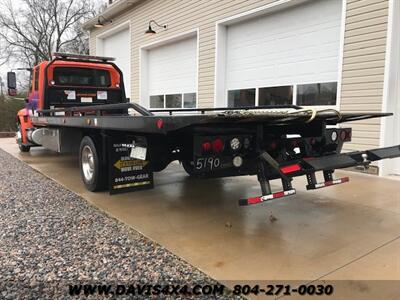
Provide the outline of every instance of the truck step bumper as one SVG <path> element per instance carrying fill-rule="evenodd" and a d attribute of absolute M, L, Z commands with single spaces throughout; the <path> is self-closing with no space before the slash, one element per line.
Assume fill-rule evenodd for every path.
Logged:
<path fill-rule="evenodd" d="M 262 169 L 258 175 L 262 190 L 266 195 L 239 200 L 239 206 L 245 206 L 262 203 L 272 200 L 289 196 L 296 194 L 296 190 L 292 188 L 291 181 L 293 177 L 302 176 L 306 176 L 308 181 L 307 190 L 313 190 L 341 184 L 349 182 L 349 177 L 334 179 L 333 174 L 334 170 L 344 168 L 361 165 L 368 166 L 371 162 L 389 158 L 400 157 L 400 146 L 395 146 L 383 148 L 363 151 L 359 151 L 313 158 L 299 159 L 299 160 L 287 162 L 283 164 L 279 164 L 272 158 L 264 152 L 260 157 L 267 163 L 279 172 L 283 183 L 283 190 L 279 192 L 271 193 L 269 182 L 264 178 Z M 324 182 L 317 182 L 316 172 L 323 171 L 324 178 Z"/>
<path fill-rule="evenodd" d="M 239 205 L 241 206 L 245 206 L 262 203 L 268 201 L 293 195 L 297 194 L 295 189 L 290 189 L 292 190 L 282 191 L 277 192 L 267 195 L 261 196 L 244 199 L 239 200 Z"/>
<path fill-rule="evenodd" d="M 313 190 L 336 185 L 349 182 L 349 177 L 344 177 L 342 178 L 336 179 L 328 181 L 312 184 L 310 184 L 306 186 L 307 190 Z"/>

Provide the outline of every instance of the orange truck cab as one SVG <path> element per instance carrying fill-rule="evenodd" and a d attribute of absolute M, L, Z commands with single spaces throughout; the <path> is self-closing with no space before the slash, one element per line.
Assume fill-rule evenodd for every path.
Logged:
<path fill-rule="evenodd" d="M 122 72 L 116 65 L 109 61 L 99 62 L 96 56 L 87 56 L 87 61 L 82 61 L 82 56 L 75 60 L 72 55 L 55 54 L 55 58 L 50 61 L 44 61 L 35 66 L 31 71 L 30 85 L 26 102 L 26 107 L 17 113 L 17 124 L 18 128 L 17 137 L 17 141 L 21 151 L 25 152 L 29 151 L 31 147 L 35 145 L 30 136 L 33 129 L 31 120 L 31 116 L 37 116 L 38 111 L 49 109 L 83 106 L 101 104 L 110 104 L 123 103 L 128 102 L 125 95 Z M 97 61 L 90 61 L 94 57 Z"/>

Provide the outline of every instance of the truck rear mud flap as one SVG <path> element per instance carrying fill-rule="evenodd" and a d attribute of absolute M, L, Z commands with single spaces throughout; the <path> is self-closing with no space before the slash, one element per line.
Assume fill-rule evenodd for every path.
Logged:
<path fill-rule="evenodd" d="M 334 155 L 330 155 L 317 158 L 306 158 L 282 164 L 278 164 L 268 153 L 264 152 L 260 154 L 260 160 L 258 176 L 258 180 L 261 186 L 262 196 L 248 198 L 239 200 L 239 205 L 243 206 L 261 203 L 289 196 L 296 194 L 296 190 L 292 188 L 291 182 L 293 177 L 302 176 L 306 176 L 308 184 L 306 185 L 307 190 L 313 190 L 349 182 L 349 177 L 337 178 L 332 177 L 334 170 L 356 166 L 363 166 L 367 167 L 372 162 L 392 158 L 400 157 L 400 146 L 396 146 L 376 149 L 363 151 L 358 151 Z M 269 181 L 265 178 L 263 164 L 267 164 L 279 173 L 282 181 L 283 190 L 276 192 L 272 192 Z M 317 182 L 316 175 L 321 170 L 324 178 L 324 182 Z"/>

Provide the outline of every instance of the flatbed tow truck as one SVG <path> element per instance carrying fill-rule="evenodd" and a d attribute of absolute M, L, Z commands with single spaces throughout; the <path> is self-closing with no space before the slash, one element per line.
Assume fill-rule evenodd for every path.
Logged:
<path fill-rule="evenodd" d="M 148 110 L 138 104 L 129 102 L 125 95 L 123 74 L 111 58 L 60 53 L 55 53 L 51 61 L 44 61 L 32 69 L 31 86 L 25 108 L 17 113 L 17 142 L 22 152 L 28 152 L 31 147 L 41 146 L 61 153 L 78 152 L 82 180 L 88 190 L 93 191 L 108 189 L 111 194 L 153 187 L 153 172 L 163 171 L 172 161 L 180 161 L 185 171 L 191 176 L 197 178 L 209 178 L 251 175 L 257 176 L 261 189 L 261 196 L 238 200 L 240 205 L 251 205 L 296 194 L 291 181 L 295 176 L 307 176 L 307 190 L 317 189 L 347 182 L 348 178 L 333 178 L 335 169 L 357 166 L 368 166 L 371 162 L 400 156 L 400 146 L 345 153 L 341 153 L 343 143 L 351 141 L 352 128 L 339 128 L 338 124 L 352 121 L 390 116 L 390 113 L 341 113 L 332 109 L 318 111 L 293 105 L 279 106 Z M 8 91 L 15 94 L 16 84 L 16 73 L 8 72 Z M 282 190 L 271 191 L 270 181 L 276 179 L 282 181 Z M 321 172 L 324 178 L 320 183 L 317 179 L 316 172 Z"/>

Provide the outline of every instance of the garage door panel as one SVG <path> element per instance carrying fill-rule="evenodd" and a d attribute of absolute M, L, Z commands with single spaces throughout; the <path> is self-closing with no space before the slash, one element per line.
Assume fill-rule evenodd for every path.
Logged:
<path fill-rule="evenodd" d="M 241 50 L 237 49 L 237 55 L 229 59 L 229 71 L 242 70 L 243 68 L 250 69 L 254 67 L 259 67 L 259 68 L 270 65 L 292 64 L 294 68 L 296 68 L 296 64 L 308 61 L 309 62 L 313 62 L 319 64 L 321 60 L 324 64 L 320 65 L 325 68 L 325 63 L 332 63 L 329 67 L 330 70 L 337 70 L 338 58 L 337 54 L 339 50 L 335 45 L 327 45 L 329 46 L 317 48 L 313 46 L 302 48 L 299 50 L 290 50 L 280 51 L 276 50 L 272 51 L 264 51 L 262 55 L 255 57 L 251 54 L 245 54 L 243 53 L 256 52 L 262 52 L 262 46 L 245 47 Z M 265 55 L 268 55 L 268 61 L 266 61 Z M 297 71 L 301 73 L 301 70 Z"/>
<path fill-rule="evenodd" d="M 284 26 L 285 30 L 278 34 L 271 34 L 269 26 L 264 26 L 264 31 L 259 33 L 258 35 L 242 31 L 243 28 L 239 28 L 238 30 L 241 34 L 232 34 L 232 30 L 236 30 L 236 26 L 242 27 L 238 25 L 229 26 L 228 31 L 231 49 L 242 48 L 244 44 L 250 46 L 257 45 L 261 45 L 265 47 L 274 46 L 272 49 L 277 49 L 282 50 L 299 46 L 303 46 L 311 44 L 322 44 L 317 38 L 322 39 L 322 43 L 337 42 L 337 34 L 340 30 L 337 25 L 337 19 L 336 21 L 335 27 L 324 28 L 323 26 L 317 26 L 314 28 L 309 28 L 301 30 L 295 28 L 291 29 Z M 296 40 L 296 44 L 292 44 L 294 39 Z M 295 30 L 294 32 L 290 32 L 290 30 Z M 253 28 L 252 30 L 258 30 Z"/>
<path fill-rule="evenodd" d="M 304 35 L 308 33 L 313 33 L 322 29 L 327 30 L 332 29 L 336 30 L 337 26 L 337 20 L 341 18 L 340 11 L 332 15 L 332 10 L 336 10 L 341 1 L 333 0 L 324 0 L 317 4 L 307 4 L 288 9 L 284 11 L 261 17 L 248 21 L 238 23 L 229 27 L 241 27 L 241 31 L 231 31 L 230 34 L 233 40 L 237 40 L 231 45 L 241 45 L 239 38 L 244 42 L 253 42 L 254 40 L 267 41 L 271 41 L 277 38 L 288 37 L 294 37 L 300 34 Z M 264 28 L 264 31 L 255 31 L 254 28 Z M 267 30 L 269 35 L 264 35 Z M 320 5 L 321 2 L 326 2 L 322 5 Z"/>
<path fill-rule="evenodd" d="M 256 63 L 265 62 L 263 63 L 275 62 L 278 60 L 288 60 L 293 63 L 309 58 L 314 59 L 316 54 L 319 57 L 338 57 L 339 46 L 337 42 L 330 42 L 323 45 L 318 45 L 311 43 L 304 45 L 293 45 L 281 47 L 277 47 L 276 44 L 270 45 L 257 44 L 245 45 L 239 48 L 232 48 L 229 44 L 229 54 L 227 58 L 229 62 L 229 67 L 235 68 L 237 62 L 242 62 L 244 66 L 253 62 Z M 266 57 L 271 60 L 266 61 Z"/>
<path fill-rule="evenodd" d="M 290 8 L 271 14 L 227 26 L 226 35 L 226 67 L 225 86 L 227 90 L 239 89 L 249 87 L 275 86 L 308 82 L 316 82 L 337 81 L 338 71 L 339 46 L 342 5 L 342 1 L 332 0 L 314 1 Z"/>
<path fill-rule="evenodd" d="M 121 70 L 124 77 L 125 89 L 127 97 L 130 97 L 131 93 L 131 70 L 130 63 L 131 59 L 130 46 L 130 32 L 128 28 L 127 28 L 102 39 L 102 55 L 116 58 L 115 62 Z"/>
<path fill-rule="evenodd" d="M 191 93 L 196 91 L 197 65 L 197 39 L 194 37 L 186 39 L 148 50 L 148 95 L 159 95 L 179 93 Z"/>
<path fill-rule="evenodd" d="M 231 73 L 231 79 L 230 84 L 226 86 L 228 90 L 232 89 L 254 87 L 261 87 L 266 86 L 266 81 L 268 81 L 268 86 L 277 86 L 292 85 L 294 82 L 298 84 L 305 83 L 310 83 L 315 81 L 315 77 L 318 76 L 318 82 L 327 82 L 332 81 L 332 78 L 336 78 L 338 72 L 328 72 L 328 70 L 321 69 L 318 64 L 310 64 L 310 62 L 304 62 L 303 64 L 299 63 L 296 67 L 290 64 L 284 65 L 285 64 L 261 68 L 255 67 L 244 70 L 237 70 Z M 298 67 L 303 68 L 303 70 L 293 75 L 289 74 L 294 73 Z M 263 73 L 263 77 L 261 78 L 256 74 Z M 301 80 L 297 77 L 301 75 Z"/>

